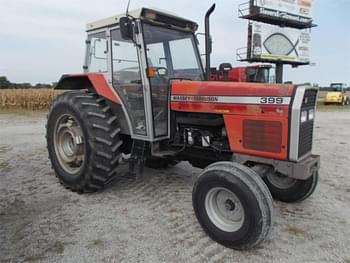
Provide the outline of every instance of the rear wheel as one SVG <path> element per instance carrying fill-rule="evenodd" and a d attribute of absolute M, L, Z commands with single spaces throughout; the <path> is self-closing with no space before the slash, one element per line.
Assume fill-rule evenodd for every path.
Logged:
<path fill-rule="evenodd" d="M 74 91 L 65 93 L 57 97 L 50 109 L 47 124 L 47 144 L 49 155 L 54 171 L 62 184 L 73 191 L 82 192 L 93 192 L 101 189 L 115 177 L 120 155 L 120 146 L 123 144 L 119 137 L 119 128 L 117 122 L 117 118 L 107 104 L 105 100 L 96 94 L 83 91 Z"/>
<path fill-rule="evenodd" d="M 317 172 L 306 180 L 300 180 L 288 177 L 279 173 L 271 172 L 263 178 L 271 193 L 274 198 L 281 201 L 290 203 L 295 202 L 299 202 L 304 200 L 311 196 L 315 190 L 317 186 L 318 180 L 318 174 Z"/>
<path fill-rule="evenodd" d="M 228 162 L 219 162 L 211 165 L 203 171 L 194 185 L 192 198 L 194 210 L 197 218 L 204 230 L 212 239 L 225 246 L 236 249 L 249 249 L 254 247 L 261 243 L 267 236 L 271 228 L 273 211 L 272 198 L 266 186 L 260 177 L 252 170 L 240 164 Z"/>

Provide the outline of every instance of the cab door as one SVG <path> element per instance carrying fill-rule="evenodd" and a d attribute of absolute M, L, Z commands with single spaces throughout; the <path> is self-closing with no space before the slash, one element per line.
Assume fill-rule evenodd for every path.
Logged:
<path fill-rule="evenodd" d="M 123 106 L 132 128 L 131 133 L 132 138 L 146 140 L 151 140 L 151 135 L 149 130 L 145 107 L 147 97 L 145 93 L 145 83 L 140 64 L 139 53 L 137 46 L 133 41 L 123 39 L 119 28 L 110 30 L 111 40 L 112 79 L 113 87 L 117 91 L 123 102 Z"/>
<path fill-rule="evenodd" d="M 150 77 L 151 91 L 152 109 L 154 136 L 155 139 L 164 137 L 168 137 L 168 132 L 169 104 L 168 98 L 169 96 L 169 84 L 171 68 L 171 64 L 169 62 L 169 56 L 166 56 L 165 45 L 167 43 L 159 42 L 157 43 L 151 43 L 146 45 L 147 53 L 147 60 L 149 72 Z"/>

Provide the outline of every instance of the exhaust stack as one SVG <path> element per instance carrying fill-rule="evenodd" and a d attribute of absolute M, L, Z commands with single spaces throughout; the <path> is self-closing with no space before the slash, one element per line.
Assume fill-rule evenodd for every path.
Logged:
<path fill-rule="evenodd" d="M 210 78 L 210 58 L 212 51 L 212 40 L 210 34 L 210 17 L 213 12 L 214 12 L 216 5 L 217 4 L 213 4 L 208 10 L 205 16 L 205 41 L 206 59 L 206 80 L 208 81 Z"/>

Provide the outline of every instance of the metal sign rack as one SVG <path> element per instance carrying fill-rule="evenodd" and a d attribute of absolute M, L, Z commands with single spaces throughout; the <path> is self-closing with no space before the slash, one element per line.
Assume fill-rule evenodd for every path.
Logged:
<path fill-rule="evenodd" d="M 312 27 L 316 27 L 311 16 L 311 12 L 312 0 L 301 0 L 294 2 L 295 8 L 289 1 L 287 2 L 283 0 L 250 0 L 239 5 L 238 12 L 240 18 L 249 20 L 248 27 L 248 46 L 244 48 L 239 48 L 236 54 L 237 60 L 252 63 L 270 63 L 276 65 L 276 83 L 283 83 L 283 66 L 286 64 L 296 67 L 303 65 L 309 65 L 311 61 L 301 60 L 288 60 L 281 58 L 267 58 L 251 55 L 255 52 L 252 49 L 254 38 L 252 30 L 254 22 L 259 22 L 279 27 L 279 29 L 288 28 L 289 30 L 293 29 L 303 31 L 309 29 L 310 33 Z M 299 41 L 292 44 L 296 54 Z M 298 6 L 301 2 L 304 6 L 302 7 Z M 283 37 L 282 32 L 281 35 Z"/>

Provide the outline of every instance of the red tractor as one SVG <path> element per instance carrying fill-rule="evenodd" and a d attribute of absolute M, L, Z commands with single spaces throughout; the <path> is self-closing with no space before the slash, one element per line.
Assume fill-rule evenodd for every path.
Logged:
<path fill-rule="evenodd" d="M 272 226 L 273 208 L 272 197 L 287 202 L 297 202 L 308 198 L 316 188 L 321 157 L 312 154 L 313 130 L 318 90 L 307 85 L 273 85 L 257 83 L 210 81 L 210 63 L 203 69 L 195 35 L 198 26 L 195 22 L 161 11 L 143 8 L 124 15 L 107 18 L 87 25 L 86 56 L 83 74 L 64 75 L 55 88 L 67 91 L 56 98 L 49 112 L 47 126 L 47 143 L 50 160 L 60 182 L 67 188 L 79 193 L 88 193 L 101 190 L 116 177 L 126 175 L 121 172 L 122 165 L 128 164 L 132 175 L 136 167 L 144 165 L 156 168 L 165 168 L 182 161 L 189 161 L 194 167 L 204 168 L 193 186 L 193 208 L 200 224 L 211 238 L 228 247 L 238 249 L 248 249 L 256 246 L 266 238 Z M 211 49 L 208 26 L 206 32 L 207 51 Z M 214 5 L 206 14 L 206 24 L 209 25 L 209 17 L 214 9 Z M 207 52 L 207 62 L 210 62 L 210 52 Z"/>
<path fill-rule="evenodd" d="M 233 69 L 231 63 L 224 63 L 219 66 L 219 69 L 211 68 L 210 73 L 210 81 L 220 81 L 243 82 L 266 83 L 271 83 L 270 71 L 272 68 L 272 66 L 267 64 L 260 64 L 251 66 L 243 67 L 234 67 Z"/>

